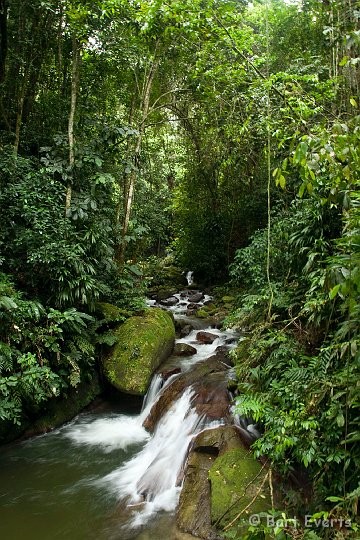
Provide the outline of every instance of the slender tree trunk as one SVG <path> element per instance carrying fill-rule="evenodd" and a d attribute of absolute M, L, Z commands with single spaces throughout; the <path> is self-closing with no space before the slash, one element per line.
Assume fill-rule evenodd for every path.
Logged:
<path fill-rule="evenodd" d="M 25 70 L 23 78 L 22 84 L 18 98 L 16 121 L 15 130 L 15 134 L 14 149 L 16 155 L 18 152 L 20 141 L 20 134 L 22 122 L 25 98 L 28 84 L 29 74 L 29 66 L 27 63 Z"/>
<path fill-rule="evenodd" d="M 69 155 L 69 164 L 72 171 L 75 163 L 75 150 L 74 146 L 75 142 L 74 135 L 74 122 L 76 109 L 77 97 L 79 82 L 80 52 L 80 47 L 77 39 L 74 35 L 72 38 L 72 72 L 71 95 L 71 102 L 68 123 L 68 133 Z M 72 181 L 70 178 L 68 182 L 66 194 L 65 211 L 65 215 L 66 215 L 71 205 L 72 191 Z"/>
<path fill-rule="evenodd" d="M 159 66 L 160 58 L 157 54 L 157 45 L 156 47 L 153 60 L 144 85 L 141 103 L 141 120 L 139 128 L 139 133 L 137 137 L 134 151 L 133 166 L 129 176 L 128 187 L 125 199 L 124 217 L 121 235 L 122 239 L 119 252 L 119 257 L 118 261 L 120 265 L 123 265 L 125 257 L 126 244 L 125 239 L 128 229 L 130 218 L 134 194 L 134 190 L 137 176 L 137 172 L 140 164 L 140 157 L 143 137 L 147 118 L 149 113 L 151 92 L 155 75 Z"/>
<path fill-rule="evenodd" d="M 120 221 L 121 209 L 123 205 L 123 201 L 125 201 L 127 196 L 128 190 L 128 179 L 124 175 L 122 183 L 120 178 L 118 183 L 119 189 L 119 195 L 118 202 L 116 206 L 115 221 L 115 235 L 116 237 Z M 134 115 L 136 104 L 136 93 L 134 92 L 131 104 L 129 117 L 128 122 L 129 122 L 129 126 L 133 126 Z M 131 147 L 131 143 L 130 138 L 127 139 L 126 154 L 126 161 L 129 161 L 130 157 Z M 116 260 L 119 260 L 120 252 L 120 248 L 119 245 L 115 257 Z M 122 198 L 120 194 L 122 190 Z"/>
<path fill-rule="evenodd" d="M 7 0 L 0 0 L 0 84 L 2 83 L 5 77 L 5 70 L 7 51 Z"/>

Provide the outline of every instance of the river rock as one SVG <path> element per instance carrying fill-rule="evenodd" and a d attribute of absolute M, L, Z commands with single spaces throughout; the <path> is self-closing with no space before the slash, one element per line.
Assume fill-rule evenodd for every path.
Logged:
<path fill-rule="evenodd" d="M 173 351 L 173 355 L 178 356 L 189 356 L 193 355 L 197 353 L 197 349 L 189 344 L 185 343 L 176 343 L 176 344 Z"/>
<path fill-rule="evenodd" d="M 201 307 L 200 304 L 194 303 L 189 303 L 187 307 L 187 311 L 190 312 L 194 313 Z"/>
<path fill-rule="evenodd" d="M 119 390 L 125 393 L 140 395 L 145 395 L 153 373 L 171 353 L 174 347 L 175 331 L 173 320 L 169 313 L 159 308 L 145 309 L 143 315 L 129 318 L 119 327 L 115 331 L 117 342 L 110 353 L 103 361 L 103 368 L 104 374 L 109 383 Z"/>
<path fill-rule="evenodd" d="M 160 301 L 161 304 L 165 306 L 170 307 L 175 305 L 179 303 L 179 299 L 174 296 L 172 296 L 168 298 Z"/>
<path fill-rule="evenodd" d="M 196 334 L 196 339 L 202 343 L 209 344 L 213 343 L 218 337 L 218 335 L 209 332 L 203 331 L 201 331 Z"/>
<path fill-rule="evenodd" d="M 182 338 L 187 336 L 192 332 L 193 328 L 190 324 L 186 324 L 181 330 L 180 333 L 180 337 Z"/>
<path fill-rule="evenodd" d="M 267 469 L 253 457 L 252 452 L 241 445 L 218 456 L 212 464 L 209 473 L 211 496 L 211 522 L 221 530 L 239 514 L 244 511 L 243 521 L 238 519 L 230 529 L 230 533 L 237 538 L 242 538 L 245 534 L 249 525 L 247 515 L 270 511 L 271 505 L 269 484 L 266 477 Z"/>
<path fill-rule="evenodd" d="M 164 382 L 165 382 L 173 375 L 181 373 L 181 368 L 179 367 L 174 367 L 174 368 L 167 370 L 161 373 Z"/>
<path fill-rule="evenodd" d="M 230 406 L 226 372 L 228 368 L 216 355 L 212 357 L 197 363 L 192 370 L 180 374 L 169 386 L 165 388 L 158 400 L 155 402 L 143 424 L 145 428 L 151 432 L 154 431 L 156 425 L 162 416 L 170 409 L 174 402 L 178 399 L 188 386 L 192 386 L 194 392 L 192 403 L 199 415 L 205 414 L 212 419 L 217 419 L 228 418 L 230 413 Z"/>
<path fill-rule="evenodd" d="M 190 450 L 184 477 L 183 485 L 177 510 L 176 519 L 178 528 L 183 531 L 204 539 L 209 540 L 221 538 L 215 529 L 212 524 L 211 511 L 211 486 L 209 482 L 209 472 L 218 457 L 231 449 L 241 447 L 241 441 L 235 426 L 220 426 L 216 428 L 206 430 L 197 435 L 193 442 Z"/>
<path fill-rule="evenodd" d="M 197 304 L 199 302 L 204 298 L 204 294 L 202 292 L 198 292 L 194 294 L 193 294 L 188 297 L 189 302 Z"/>

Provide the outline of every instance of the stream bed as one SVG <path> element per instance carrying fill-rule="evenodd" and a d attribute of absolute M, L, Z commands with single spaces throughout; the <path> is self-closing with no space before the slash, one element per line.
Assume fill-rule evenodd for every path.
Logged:
<path fill-rule="evenodd" d="M 198 415 L 192 405 L 192 388 L 187 388 L 159 421 L 153 434 L 146 431 L 142 425 L 152 406 L 163 391 L 178 374 L 171 375 L 165 382 L 159 374 L 155 374 L 141 411 L 131 406 L 131 399 L 127 406 L 104 402 L 96 409 L 80 414 L 73 421 L 50 433 L 4 447 L 0 451 L 0 538 L 5 540 L 50 540 L 57 539 L 80 540 L 171 540 L 184 537 L 171 532 L 175 522 L 174 515 L 181 487 L 179 476 L 191 441 L 201 430 L 221 424 Z M 190 370 L 196 364 L 213 355 L 219 347 L 233 348 L 236 341 L 236 333 L 206 327 L 206 323 L 187 315 L 188 301 L 178 296 L 179 303 L 168 307 L 176 317 L 192 323 L 194 328 L 188 335 L 176 341 L 189 344 L 196 348 L 196 354 L 186 357 L 171 357 L 166 364 L 168 370 L 180 368 L 182 372 Z M 217 337 L 212 343 L 201 343 L 195 339 L 200 327 Z M 208 297 L 203 297 L 202 302 L 208 301 Z"/>

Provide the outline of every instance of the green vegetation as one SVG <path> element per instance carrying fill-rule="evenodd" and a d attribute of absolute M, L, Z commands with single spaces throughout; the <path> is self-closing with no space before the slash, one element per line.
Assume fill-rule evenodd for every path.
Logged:
<path fill-rule="evenodd" d="M 116 343 L 111 351 L 104 360 L 104 374 L 108 381 L 119 390 L 126 393 L 140 395 L 145 395 L 154 372 L 159 366 L 171 353 L 174 346 L 175 334 L 174 322 L 170 314 L 162 309 L 154 308 L 145 310 L 144 315 L 131 317 L 122 325 L 115 330 Z"/>
<path fill-rule="evenodd" d="M 353 528 L 335 527 L 310 530 L 279 528 L 276 538 L 356 538 L 359 479 L 360 256 L 359 251 L 360 225 L 359 5 L 357 1 L 203 1 L 57 0 L 0 0 L 0 426 L 17 426 L 21 430 L 44 414 L 52 398 L 63 398 L 99 369 L 98 357 L 116 342 L 114 326 L 143 310 L 147 279 L 162 299 L 185 283 L 186 271 L 193 270 L 195 283 L 218 285 L 229 323 L 246 331 L 234 355 L 238 384 L 237 410 L 258 422 L 263 434 L 253 445 L 256 455 L 265 454 L 282 477 L 307 476 L 305 493 L 287 490 L 285 511 L 351 519 Z M 276 533 L 257 528 L 246 533 L 249 539 Z M 213 314 L 216 308 L 204 307 L 199 315 Z"/>

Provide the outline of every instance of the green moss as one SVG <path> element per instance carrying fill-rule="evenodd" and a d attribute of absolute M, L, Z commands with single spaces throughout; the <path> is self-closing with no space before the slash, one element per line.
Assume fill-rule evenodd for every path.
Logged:
<path fill-rule="evenodd" d="M 210 314 L 209 311 L 206 310 L 202 308 L 196 312 L 196 316 L 200 318 L 205 318 L 209 317 Z"/>
<path fill-rule="evenodd" d="M 125 323 L 115 330 L 117 341 L 111 352 L 104 361 L 104 372 L 108 381 L 119 390 L 127 393 L 141 395 L 145 394 L 154 371 L 169 355 L 173 349 L 175 336 L 175 329 L 172 317 L 168 312 L 155 308 L 144 310 L 144 315 L 129 318 Z"/>
<path fill-rule="evenodd" d="M 103 302 L 98 302 L 96 305 L 96 311 L 99 315 L 101 317 L 107 322 L 120 322 L 125 320 L 131 315 L 128 311 L 121 309 L 114 305 L 109 303 Z"/>
<path fill-rule="evenodd" d="M 247 518 L 250 514 L 266 511 L 270 508 L 270 501 L 269 490 L 267 480 L 262 488 L 260 488 L 266 474 L 266 470 L 262 470 L 261 464 L 256 460 L 249 451 L 244 448 L 234 448 L 216 459 L 209 472 L 209 477 L 211 484 L 211 516 L 212 522 L 219 528 L 223 528 L 236 516 L 249 505 L 256 494 L 259 493 L 255 500 L 244 514 L 244 520 L 235 523 L 233 529 L 240 536 L 248 527 Z"/>
<path fill-rule="evenodd" d="M 226 304 L 232 304 L 235 300 L 236 299 L 232 296 L 223 296 L 222 298 L 222 302 Z"/>

